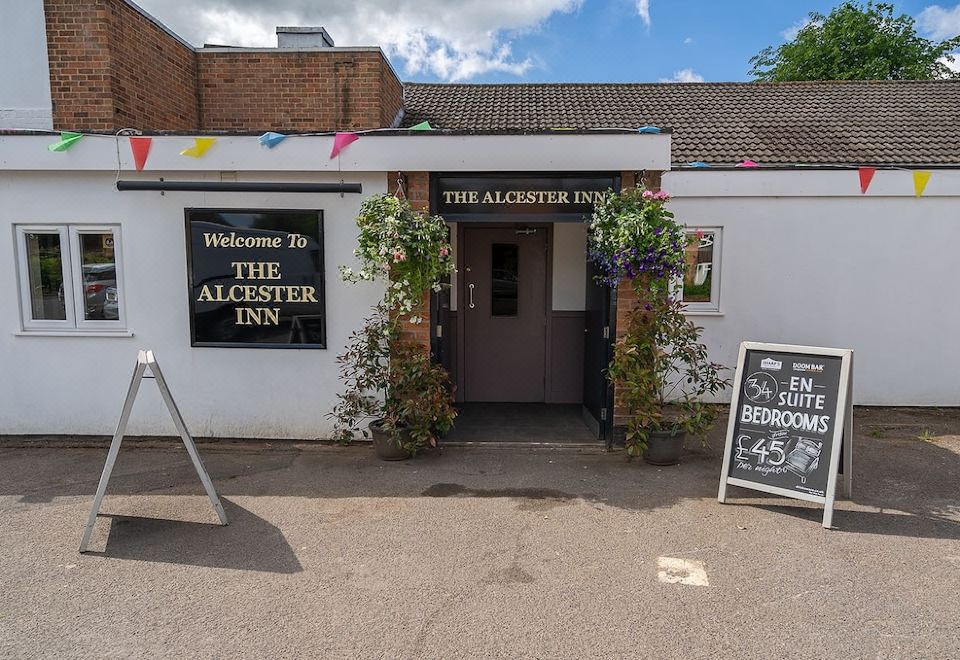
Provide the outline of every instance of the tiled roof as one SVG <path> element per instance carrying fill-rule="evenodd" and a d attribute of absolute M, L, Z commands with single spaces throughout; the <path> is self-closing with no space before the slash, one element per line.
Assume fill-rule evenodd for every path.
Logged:
<path fill-rule="evenodd" d="M 493 131 L 542 131 L 554 129 L 635 128 L 649 124 L 673 130 L 673 162 L 704 161 L 715 165 L 734 164 L 748 158 L 763 164 L 800 164 L 943 165 L 960 164 L 960 81 L 854 81 L 848 82 L 754 83 L 544 84 L 406 84 L 404 128 L 426 120 L 437 129 Z"/>

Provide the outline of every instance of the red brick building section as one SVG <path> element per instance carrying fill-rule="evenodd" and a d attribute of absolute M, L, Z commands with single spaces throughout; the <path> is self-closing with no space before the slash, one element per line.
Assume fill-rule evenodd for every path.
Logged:
<path fill-rule="evenodd" d="M 112 132 L 125 127 L 147 130 L 188 130 L 199 128 L 199 118 L 194 49 L 123 0 L 44 0 L 54 125 L 56 129 Z"/>
<path fill-rule="evenodd" d="M 430 177 L 428 172 L 388 172 L 387 189 L 392 193 L 396 193 L 398 178 L 403 182 L 403 193 L 414 209 L 429 212 L 430 206 Z M 426 291 L 424 295 L 421 305 L 416 314 L 423 318 L 423 322 L 414 324 L 404 320 L 401 331 L 401 341 L 421 346 L 425 352 L 430 353 L 431 333 L 432 324 L 430 317 L 430 292 Z"/>
<path fill-rule="evenodd" d="M 360 130 L 391 126 L 402 106 L 403 86 L 379 48 L 277 49 L 217 48 L 195 49 L 126 0 L 45 0 L 46 28 L 53 109 L 54 129 L 111 133 L 125 127 L 148 131 L 231 131 L 235 132 Z"/>
<path fill-rule="evenodd" d="M 378 48 L 341 50 L 327 49 L 300 51 L 281 49 L 224 49 L 201 49 L 197 54 L 203 129 L 213 131 L 249 131 L 272 130 L 304 131 L 321 130 L 359 130 L 390 126 L 400 109 L 402 102 L 402 86 Z"/>
<path fill-rule="evenodd" d="M 616 340 L 620 339 L 625 335 L 628 324 L 628 318 L 631 312 L 644 302 L 639 299 L 630 280 L 623 280 L 617 288 L 616 311 Z M 629 421 L 631 416 L 628 411 L 621 403 L 615 390 L 614 394 L 613 419 L 614 427 L 624 427 Z M 658 171 L 646 171 L 640 173 L 640 181 L 644 188 L 654 191 L 660 190 L 662 173 Z M 623 189 L 631 188 L 636 185 L 636 174 L 632 172 L 622 172 L 621 183 Z"/>

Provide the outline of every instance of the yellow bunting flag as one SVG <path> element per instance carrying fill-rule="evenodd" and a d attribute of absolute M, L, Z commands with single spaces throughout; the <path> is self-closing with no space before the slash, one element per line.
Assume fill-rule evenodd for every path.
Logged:
<path fill-rule="evenodd" d="M 931 177 L 932 173 L 931 171 L 925 171 L 922 170 L 913 172 L 913 179 L 916 197 L 921 197 Z"/>
<path fill-rule="evenodd" d="M 216 138 L 208 137 L 202 137 L 200 138 L 194 138 L 194 146 L 181 151 L 179 155 L 197 158 L 202 157 L 213 145 L 216 141 Z"/>

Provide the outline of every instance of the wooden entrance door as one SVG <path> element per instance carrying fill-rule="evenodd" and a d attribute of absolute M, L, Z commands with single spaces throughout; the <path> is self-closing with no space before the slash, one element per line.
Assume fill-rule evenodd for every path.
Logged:
<path fill-rule="evenodd" d="M 461 262 L 462 296 L 458 305 L 464 320 L 464 361 L 463 395 L 465 401 L 510 402 L 545 402 L 547 257 L 547 229 L 542 227 L 534 229 L 466 227 L 463 233 L 464 243 Z"/>

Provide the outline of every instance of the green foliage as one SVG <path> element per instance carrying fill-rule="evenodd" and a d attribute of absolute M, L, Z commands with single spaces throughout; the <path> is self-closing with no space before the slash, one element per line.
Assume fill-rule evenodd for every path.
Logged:
<path fill-rule="evenodd" d="M 771 82 L 821 80 L 923 80 L 960 78 L 960 73 L 952 72 L 945 62 L 954 62 L 951 52 L 960 48 L 960 36 L 939 43 L 918 36 L 914 19 L 905 13 L 895 17 L 893 4 L 868 2 L 865 6 L 851 0 L 846 0 L 827 16 L 814 12 L 809 15 L 809 20 L 792 41 L 777 48 L 768 47 L 749 60 L 752 66 L 751 74 L 758 80 Z"/>
<path fill-rule="evenodd" d="M 383 428 L 411 454 L 426 446 L 435 446 L 438 438 L 449 430 L 456 415 L 449 378 L 442 366 L 433 363 L 422 346 L 405 343 L 400 339 L 401 323 L 421 323 L 423 319 L 411 314 L 418 309 L 426 289 L 439 290 L 442 278 L 451 272 L 453 266 L 447 228 L 442 218 L 414 211 L 407 201 L 384 195 L 377 195 L 363 202 L 357 221 L 359 231 L 358 246 L 354 252 L 362 265 L 358 272 L 341 266 L 341 275 L 347 281 L 382 281 L 386 286 L 385 294 L 361 328 L 351 334 L 345 352 L 337 358 L 345 388 L 331 414 L 335 421 L 335 438 L 342 443 L 348 443 L 359 433 L 367 437 L 366 422 L 371 419 L 381 420 Z"/>
<path fill-rule="evenodd" d="M 391 308 L 402 314 L 410 313 L 420 304 L 424 291 L 430 289 L 439 290 L 441 280 L 452 272 L 451 247 L 448 241 L 448 230 L 442 218 L 413 210 L 408 201 L 390 195 L 383 194 L 373 196 L 364 201 L 356 221 L 359 230 L 358 245 L 354 252 L 360 263 L 360 269 L 355 271 L 345 265 L 340 268 L 341 277 L 346 281 L 373 281 L 379 279 L 390 281 L 385 300 Z M 421 319 L 413 318 L 414 324 Z"/>
<path fill-rule="evenodd" d="M 413 455 L 424 446 L 436 446 L 437 438 L 451 429 L 456 414 L 451 397 L 452 389 L 447 372 L 439 365 L 433 363 L 421 347 L 399 342 L 399 322 L 382 301 L 361 328 L 351 334 L 346 351 L 337 358 L 345 388 L 331 414 L 335 421 L 335 438 L 343 444 L 349 444 L 358 433 L 368 438 L 366 421 L 372 419 L 382 420 L 382 428 Z"/>
<path fill-rule="evenodd" d="M 700 342 L 701 328 L 692 323 L 683 312 L 683 303 L 672 295 L 674 283 L 683 274 L 687 241 L 685 229 L 664 206 L 670 197 L 664 193 L 650 193 L 639 188 L 609 195 L 596 209 L 588 231 L 590 257 L 602 271 L 601 281 L 613 285 L 623 278 L 630 279 L 640 304 L 629 312 L 625 334 L 616 343 L 607 374 L 614 386 L 617 403 L 625 407 L 630 416 L 626 434 L 626 447 L 629 457 L 640 455 L 646 450 L 649 433 L 656 431 L 676 433 L 682 430 L 694 435 L 704 434 L 715 421 L 715 407 L 703 403 L 702 398 L 720 393 L 730 382 L 721 376 L 722 365 L 709 361 L 706 346 Z"/>
<path fill-rule="evenodd" d="M 610 192 L 596 204 L 588 228 L 588 257 L 599 269 L 598 282 L 614 288 L 622 278 L 632 279 L 641 275 L 660 277 L 682 275 L 685 266 L 683 248 L 687 244 L 684 228 L 675 222 L 673 214 L 664 207 L 670 196 L 662 191 L 654 192 L 638 187 L 620 193 Z"/>

